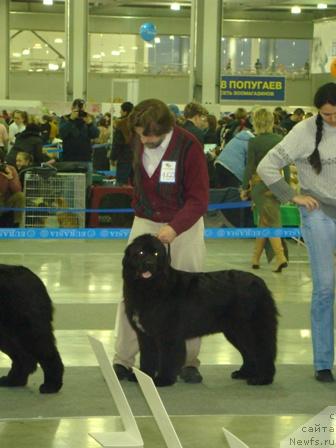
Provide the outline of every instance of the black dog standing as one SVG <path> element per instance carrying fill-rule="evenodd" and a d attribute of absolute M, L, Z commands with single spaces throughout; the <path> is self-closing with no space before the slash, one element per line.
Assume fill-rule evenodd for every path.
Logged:
<path fill-rule="evenodd" d="M 232 373 L 233 379 L 246 379 L 247 383 L 253 385 L 271 384 L 275 373 L 277 318 L 277 309 L 271 294 L 262 279 L 250 273 L 236 270 L 231 270 L 203 273 L 189 273 L 171 268 L 165 246 L 155 237 L 147 234 L 136 238 L 126 249 L 123 261 L 124 296 L 127 316 L 137 334 L 140 348 L 140 369 L 152 377 L 157 386 L 167 386 L 175 383 L 178 374 L 185 360 L 185 339 L 221 332 L 241 353 L 244 362 L 239 370 Z"/>
<path fill-rule="evenodd" d="M 20 266 L 0 265 L 0 349 L 11 358 L 12 362 L 11 368 L 7 375 L 0 378 L 0 387 L 12 387 L 25 386 L 28 380 L 28 376 L 35 371 L 39 362 L 44 374 L 44 382 L 39 389 L 41 393 L 55 393 L 61 390 L 64 367 L 55 343 L 52 324 L 52 316 L 53 310 L 51 300 L 43 283 L 35 274 L 25 267 Z"/>

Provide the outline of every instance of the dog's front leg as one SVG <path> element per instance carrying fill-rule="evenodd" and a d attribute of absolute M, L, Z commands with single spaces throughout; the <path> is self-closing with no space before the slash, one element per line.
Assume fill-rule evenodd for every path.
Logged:
<path fill-rule="evenodd" d="M 159 342 L 159 367 L 158 374 L 154 382 L 159 387 L 173 385 L 176 381 L 179 373 L 185 361 L 186 355 L 186 350 L 185 341 L 182 339 L 172 339 L 161 339 Z"/>
<path fill-rule="evenodd" d="M 154 379 L 158 369 L 158 352 L 156 343 L 154 339 L 145 333 L 140 331 L 137 331 L 138 340 L 139 344 L 140 352 L 140 370 L 147 374 Z"/>

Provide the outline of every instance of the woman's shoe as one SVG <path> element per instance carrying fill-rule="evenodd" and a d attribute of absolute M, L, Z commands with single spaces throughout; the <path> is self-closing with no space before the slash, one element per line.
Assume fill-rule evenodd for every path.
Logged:
<path fill-rule="evenodd" d="M 334 378 L 332 373 L 330 369 L 323 369 L 325 370 L 320 370 L 315 372 L 315 378 L 317 381 L 324 382 L 334 382 Z"/>
<path fill-rule="evenodd" d="M 260 268 L 259 261 L 265 246 L 266 240 L 265 238 L 256 239 L 253 253 L 252 260 L 252 269 L 258 269 Z"/>
<path fill-rule="evenodd" d="M 286 262 L 284 262 L 280 264 L 277 268 L 277 269 L 272 272 L 276 273 L 280 273 L 283 271 L 281 270 L 288 267 L 288 263 Z"/>

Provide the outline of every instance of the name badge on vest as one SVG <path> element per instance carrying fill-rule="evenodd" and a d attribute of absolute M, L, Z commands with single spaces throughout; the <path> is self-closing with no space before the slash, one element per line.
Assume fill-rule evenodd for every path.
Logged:
<path fill-rule="evenodd" d="M 161 165 L 160 178 L 160 182 L 163 183 L 175 183 L 176 181 L 176 161 L 162 161 Z"/>

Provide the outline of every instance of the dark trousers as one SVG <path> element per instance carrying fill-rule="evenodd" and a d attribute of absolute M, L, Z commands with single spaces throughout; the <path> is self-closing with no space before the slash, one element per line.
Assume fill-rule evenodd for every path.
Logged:
<path fill-rule="evenodd" d="M 217 162 L 215 165 L 216 177 L 216 187 L 218 188 L 235 187 L 239 188 L 241 184 L 241 181 L 229 170 Z"/>

